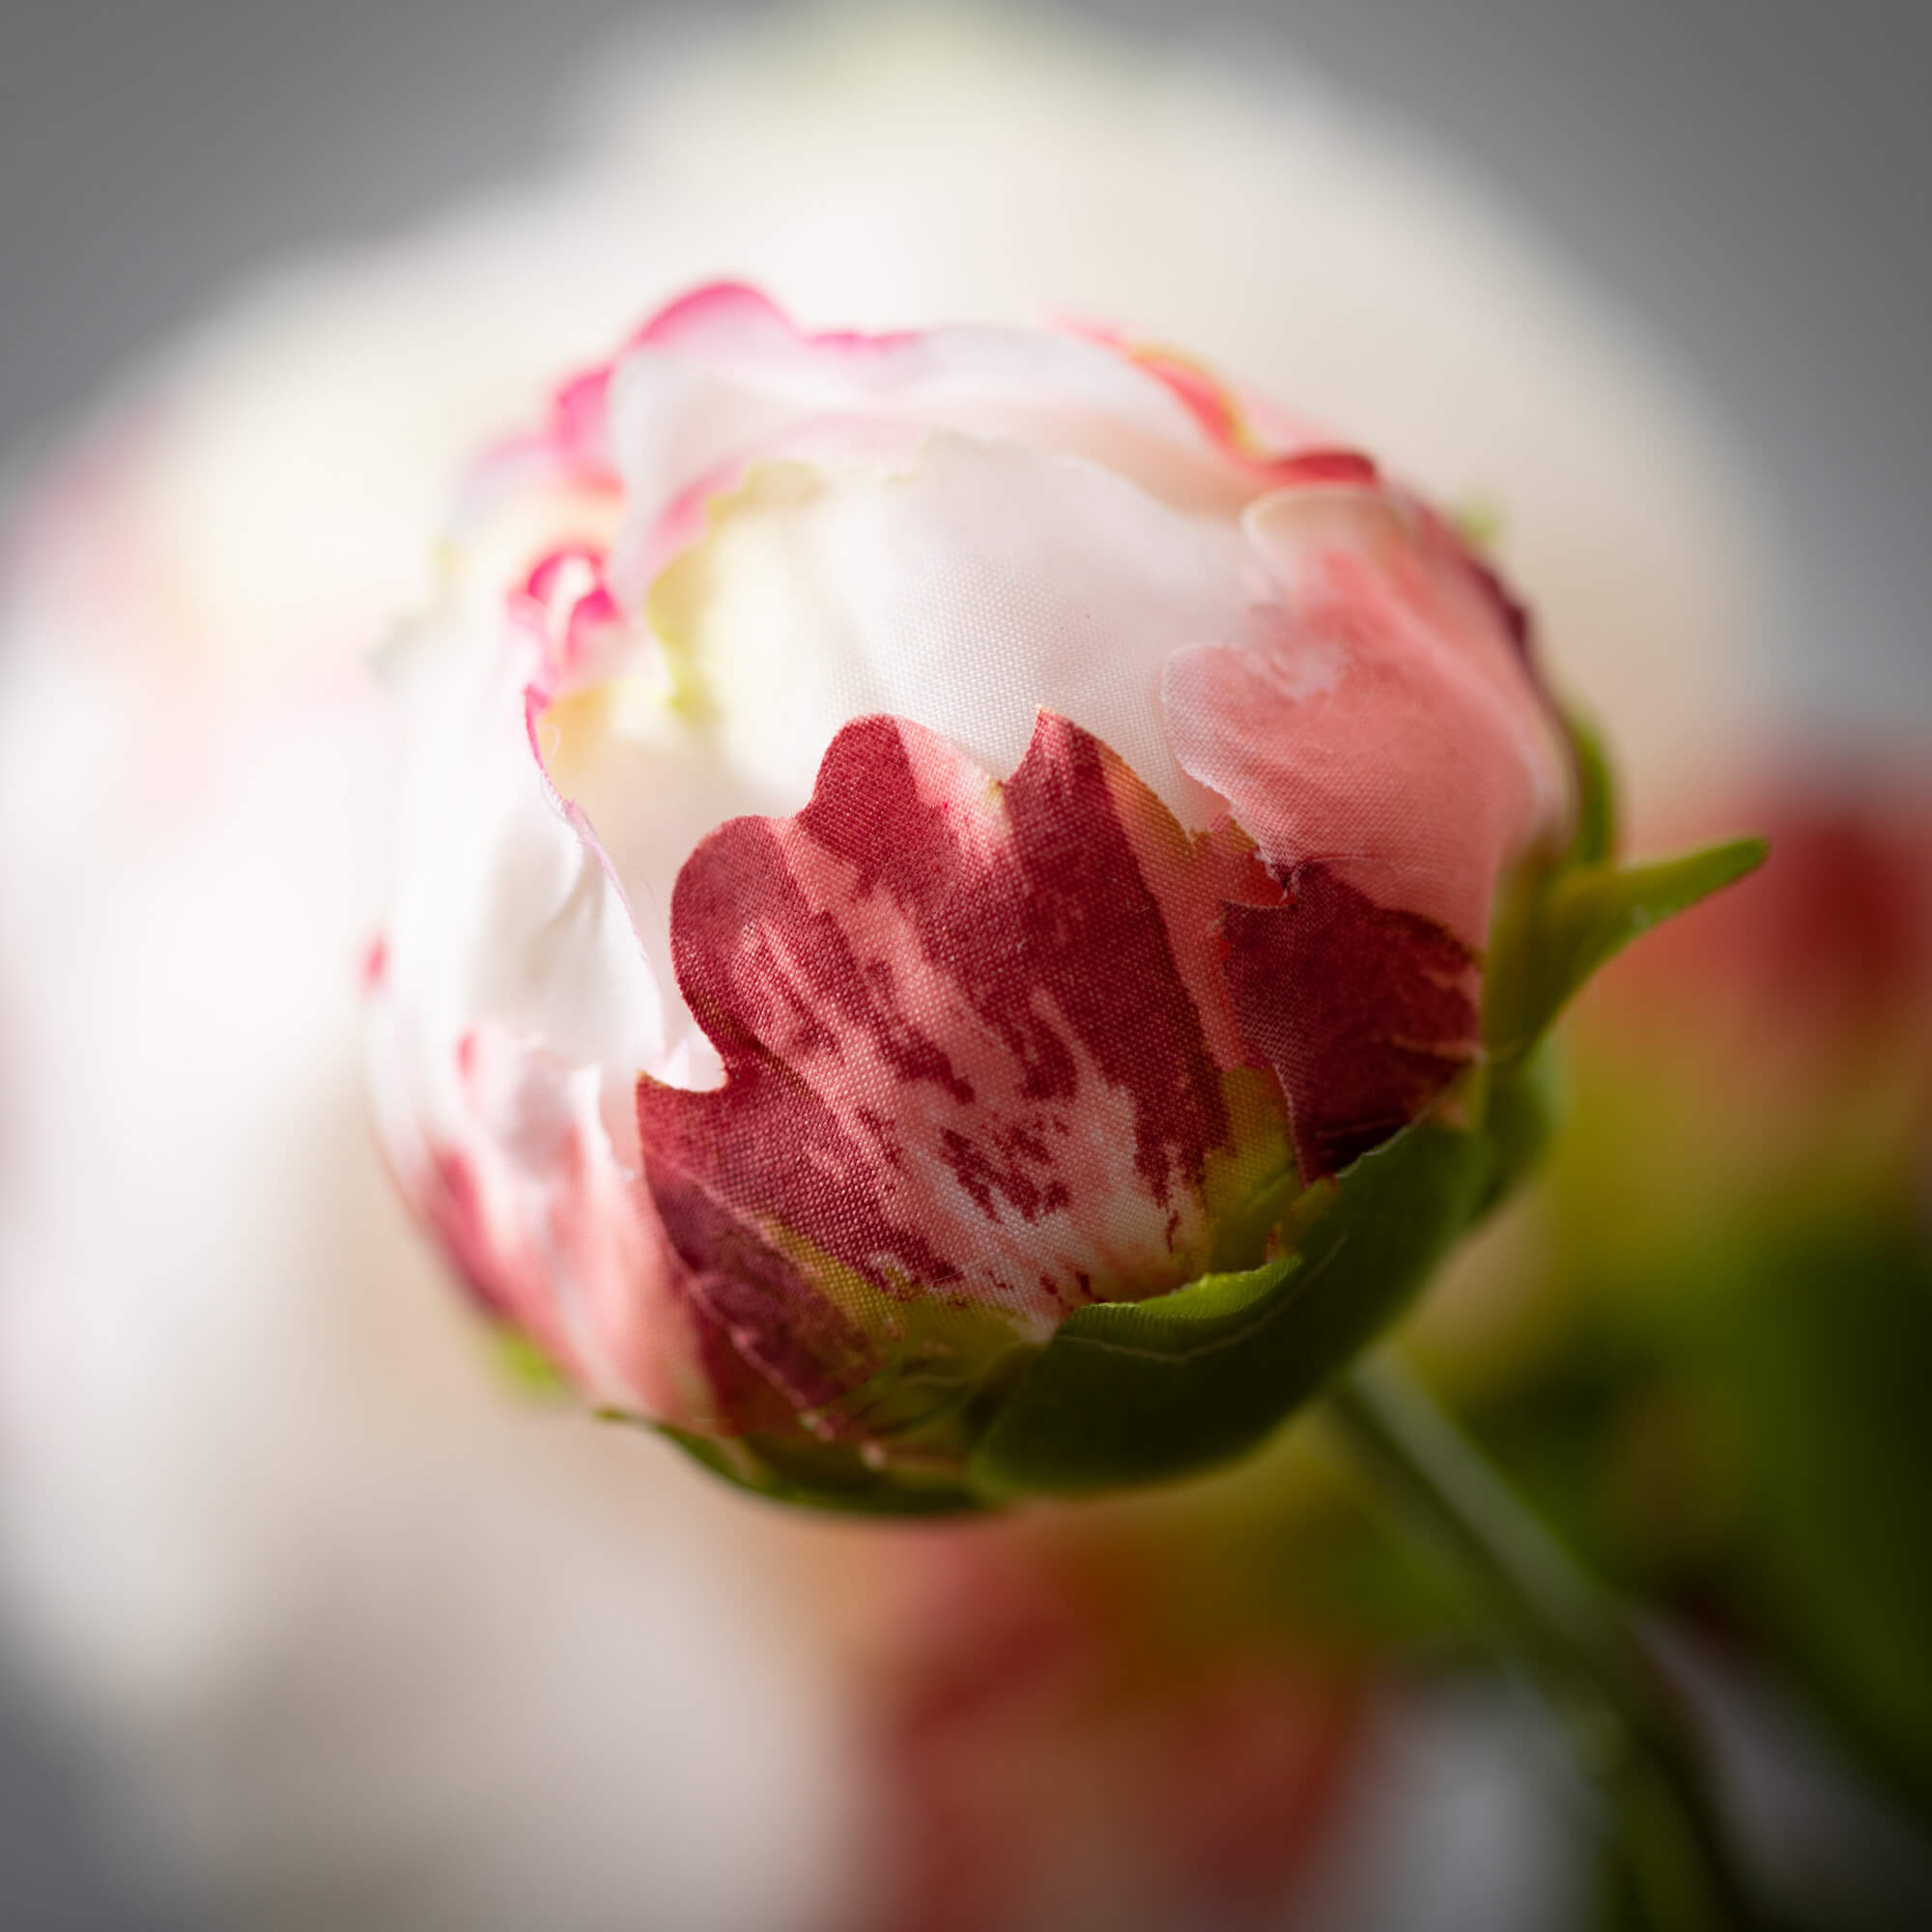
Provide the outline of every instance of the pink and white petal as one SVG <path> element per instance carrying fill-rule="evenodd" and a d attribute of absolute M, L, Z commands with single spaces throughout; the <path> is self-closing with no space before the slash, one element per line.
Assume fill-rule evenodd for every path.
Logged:
<path fill-rule="evenodd" d="M 1272 1087 L 1215 1049 L 1236 1042 L 1225 988 L 1181 962 L 1205 948 L 1230 869 L 1225 851 L 1188 837 L 1115 755 L 1081 728 L 1042 711 L 1024 760 L 1003 786 L 936 733 L 901 719 L 863 718 L 834 739 L 810 804 L 791 819 L 737 819 L 705 840 L 679 877 L 672 923 L 681 987 L 724 1059 L 726 1085 L 700 1094 L 643 1081 L 637 1099 L 645 1168 L 668 1232 L 696 1280 L 736 1283 L 729 1320 L 741 1348 L 813 1408 L 826 1410 L 877 1364 L 876 1338 L 961 1310 L 998 1317 L 1009 1340 L 1043 1338 L 1075 1306 L 1172 1290 L 1209 1266 L 1222 1220 L 1288 1172 L 1283 1114 Z"/>
<path fill-rule="evenodd" d="M 1195 420 L 1202 434 L 1236 469 L 1248 474 L 1255 492 L 1321 482 L 1375 485 L 1378 473 L 1371 458 L 1339 442 L 1333 433 L 1226 378 L 1190 355 L 1159 344 L 1137 343 L 1111 327 L 1079 325 L 1078 333 L 1104 345 L 1171 392 Z"/>
<path fill-rule="evenodd" d="M 665 1065 L 660 1001 L 619 888 L 585 820 L 554 794 L 534 753 L 525 710 L 552 641 L 526 624 L 463 609 L 459 599 L 409 661 L 419 737 L 404 799 L 401 867 L 409 882 L 371 971 L 371 1069 L 380 1126 L 400 1179 L 490 1309 L 527 1331 L 594 1401 L 699 1427 L 712 1419 L 688 1312 L 673 1289 L 676 1265 L 639 1179 L 629 1092 L 639 1066 Z"/>
<path fill-rule="evenodd" d="M 1472 953 L 1484 946 L 1495 882 L 1508 863 L 1559 829 L 1569 802 L 1567 750 L 1526 658 L 1519 612 L 1438 522 L 1384 492 L 1340 487 L 1279 492 L 1253 506 L 1243 523 L 1274 583 L 1277 606 L 1241 644 L 1202 644 L 1178 654 L 1165 674 L 1162 702 L 1175 755 L 1185 771 L 1225 797 L 1277 878 L 1316 862 L 1380 907 L 1440 925 Z"/>
<path fill-rule="evenodd" d="M 684 1302 L 670 1292 L 678 1268 L 635 1165 L 619 1163 L 604 1122 L 597 1069 L 564 1066 L 540 1047 L 487 1025 L 465 1037 L 456 1054 L 456 1078 L 440 1094 L 435 1123 L 417 1138 L 408 1124 L 391 1133 L 405 1188 L 485 1311 L 522 1331 L 594 1403 L 690 1428 L 717 1427 L 720 1413 L 699 1360 L 700 1340 Z M 419 1151 L 412 1163 L 403 1151 L 413 1142 Z"/>
<path fill-rule="evenodd" d="M 1014 441 L 1087 456 L 1184 510 L 1232 514 L 1261 487 L 1247 466 L 1202 429 L 1191 410 L 1169 386 L 1103 345 L 1072 334 L 993 327 L 954 327 L 894 334 L 807 333 L 755 290 L 724 283 L 697 291 L 652 319 L 618 358 L 600 389 L 586 377 L 573 390 L 571 446 L 581 446 L 583 398 L 594 395 L 608 410 L 603 442 L 629 490 L 633 509 L 616 566 L 626 587 L 640 587 L 652 528 L 665 508 L 703 479 L 764 452 L 772 437 L 802 423 L 860 419 Z"/>
<path fill-rule="evenodd" d="M 1285 908 L 1229 906 L 1227 973 L 1243 1042 L 1280 1078 L 1293 1114 L 1297 1162 L 1305 1178 L 1335 1172 L 1418 1117 L 1481 1052 L 1479 959 L 1499 877 L 1511 863 L 1560 826 L 1569 800 L 1567 753 L 1529 659 L 1522 610 L 1432 513 L 1382 491 L 1341 485 L 1280 492 L 1253 506 L 1244 524 L 1279 599 L 1241 643 L 1200 644 L 1177 654 L 1164 674 L 1163 700 L 1174 754 L 1196 779 L 1222 794 L 1290 900 Z"/>

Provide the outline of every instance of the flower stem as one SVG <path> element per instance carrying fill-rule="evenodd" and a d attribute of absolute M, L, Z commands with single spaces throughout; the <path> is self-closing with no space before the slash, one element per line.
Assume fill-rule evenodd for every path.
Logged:
<path fill-rule="evenodd" d="M 1326 1410 L 1385 1499 L 1449 1560 L 1564 1720 L 1581 1759 L 1605 1791 L 1628 1884 L 1656 1932 L 1729 1932 L 1760 1923 L 1730 1858 L 1699 1751 L 1683 1712 L 1618 1607 L 1564 1552 L 1468 1440 L 1406 1373 L 1386 1357 L 1360 1365 L 1331 1391 Z"/>

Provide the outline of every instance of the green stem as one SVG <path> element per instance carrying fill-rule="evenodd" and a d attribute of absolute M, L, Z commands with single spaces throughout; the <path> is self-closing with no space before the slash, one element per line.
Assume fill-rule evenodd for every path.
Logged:
<path fill-rule="evenodd" d="M 1407 1375 L 1386 1358 L 1359 1366 L 1331 1392 L 1326 1410 L 1386 1498 L 1451 1561 L 1566 1721 L 1580 1754 L 1606 1793 L 1630 1884 L 1657 1932 L 1728 1932 L 1759 1923 L 1729 1856 L 1698 1749 L 1687 1731 L 1684 1714 L 1614 1604 L 1559 1548 L 1491 1466 Z"/>

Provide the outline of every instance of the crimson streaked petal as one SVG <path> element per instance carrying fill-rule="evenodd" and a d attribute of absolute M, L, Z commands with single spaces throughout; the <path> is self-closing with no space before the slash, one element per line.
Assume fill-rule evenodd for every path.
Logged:
<path fill-rule="evenodd" d="M 949 1311 L 978 1322 L 975 1348 L 1041 1339 L 1074 1306 L 1166 1292 L 1202 1272 L 1237 1212 L 1287 1172 L 1283 1112 L 1273 1084 L 1238 1063 L 1226 990 L 1208 968 L 1234 864 L 1224 843 L 1189 837 L 1105 746 L 1061 718 L 1042 712 L 1021 767 L 1001 786 L 931 731 L 885 717 L 856 721 L 829 748 L 811 802 L 792 819 L 737 819 L 705 839 L 680 875 L 671 917 L 680 986 L 724 1060 L 726 1085 L 705 1094 L 640 1082 L 637 1102 L 644 1166 L 670 1238 L 698 1283 L 732 1276 L 739 1345 L 818 1409 L 829 1387 L 853 1388 L 880 1356 L 879 1339 L 946 1325 Z M 852 1335 L 871 1337 L 871 1355 L 855 1362 Z"/>

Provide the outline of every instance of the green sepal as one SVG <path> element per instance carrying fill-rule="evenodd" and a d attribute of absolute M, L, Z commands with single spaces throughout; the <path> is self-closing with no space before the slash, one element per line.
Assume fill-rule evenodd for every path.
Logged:
<path fill-rule="evenodd" d="M 974 1511 L 983 1507 L 982 1500 L 962 1484 L 957 1467 L 933 1469 L 929 1474 L 896 1460 L 888 1468 L 868 1463 L 858 1445 L 761 1436 L 716 1438 L 659 1425 L 656 1430 L 707 1468 L 742 1490 L 771 1501 L 843 1514 L 923 1517 Z"/>
<path fill-rule="evenodd" d="M 1621 825 L 1615 778 L 1601 739 L 1588 721 L 1567 714 L 1562 724 L 1569 743 L 1576 799 L 1574 828 L 1567 849 L 1526 863 L 1500 894 L 1492 924 L 1485 967 L 1484 1037 L 1492 1076 L 1534 1049 L 1571 999 L 1596 971 L 1641 934 L 1753 870 L 1766 855 L 1762 839 L 1746 838 L 1643 865 L 1618 863 Z"/>
<path fill-rule="evenodd" d="M 1537 1166 L 1559 1127 L 1565 1109 L 1565 1065 L 1554 1040 L 1546 1036 L 1528 1050 L 1487 1067 L 1481 1077 L 1482 1117 L 1492 1153 L 1492 1171 L 1477 1214 L 1484 1214 L 1503 1199 Z"/>
<path fill-rule="evenodd" d="M 1619 847 L 1620 818 L 1614 776 L 1603 740 L 1592 724 L 1573 714 L 1564 718 L 1577 791 L 1576 826 L 1566 863 L 1571 868 L 1601 865 L 1613 859 Z"/>
<path fill-rule="evenodd" d="M 494 1369 L 508 1385 L 526 1395 L 542 1397 L 565 1397 L 571 1392 L 571 1379 L 536 1340 L 506 1322 L 492 1322 L 484 1331 Z"/>
<path fill-rule="evenodd" d="M 1476 1210 L 1493 1165 L 1487 1137 L 1422 1122 L 1361 1159 L 1303 1201 L 1319 1209 L 1295 1252 L 1241 1273 L 1212 1275 L 1150 1301 L 1092 1305 L 1069 1317 L 1026 1366 L 969 1459 L 969 1481 L 990 1504 L 1039 1495 L 1074 1495 L 1185 1477 L 1246 1454 L 1328 1380 L 1408 1299 Z"/>
<path fill-rule="evenodd" d="M 1607 862 L 1577 867 L 1520 886 L 1498 916 L 1489 961 L 1485 1029 L 1491 1062 L 1501 1063 L 1529 1050 L 1591 976 L 1639 935 L 1754 870 L 1768 850 L 1762 838 L 1743 838 L 1672 858 L 1629 867 Z"/>

